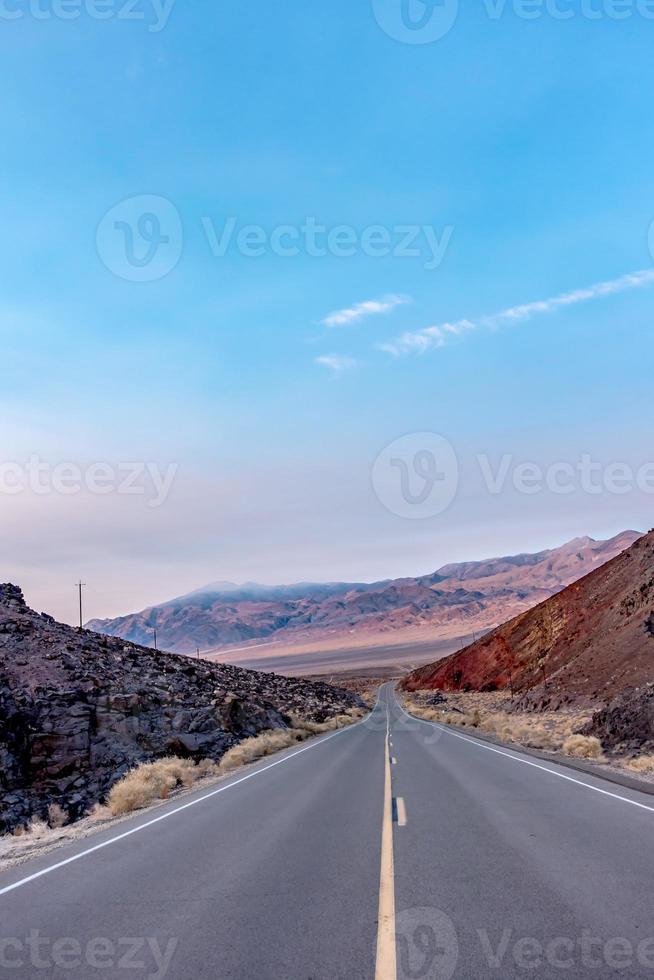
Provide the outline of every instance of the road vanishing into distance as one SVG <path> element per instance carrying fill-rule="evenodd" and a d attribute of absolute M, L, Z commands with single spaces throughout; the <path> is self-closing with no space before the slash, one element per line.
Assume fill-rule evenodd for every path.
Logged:
<path fill-rule="evenodd" d="M 422 980 L 460 978 L 654 978 L 654 797 L 429 723 L 407 718 L 386 684 L 372 713 L 361 723 L 267 759 L 225 781 L 119 823 L 111 829 L 47 854 L 0 876 L 0 978 L 168 978 L 172 980 Z"/>

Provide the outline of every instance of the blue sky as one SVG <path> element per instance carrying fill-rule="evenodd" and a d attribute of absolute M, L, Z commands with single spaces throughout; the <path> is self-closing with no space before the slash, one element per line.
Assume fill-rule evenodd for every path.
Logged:
<path fill-rule="evenodd" d="M 610 16 L 609 0 L 595 0 L 596 20 L 571 3 L 572 17 L 525 19 L 514 3 L 493 19 L 484 4 L 464 4 L 451 31 L 433 43 L 406 44 L 381 29 L 373 3 L 176 2 L 162 30 L 149 0 L 133 8 L 142 19 L 125 20 L 120 0 L 98 21 L 83 6 L 75 20 L 61 20 L 49 4 L 6 2 L 22 15 L 2 23 L 2 237 L 3 461 L 21 466 L 34 454 L 49 465 L 140 462 L 176 467 L 171 491 L 157 508 L 142 493 L 1 493 L 3 577 L 24 584 L 29 600 L 67 620 L 75 618 L 73 580 L 86 579 L 89 615 L 118 614 L 215 580 L 367 579 L 424 572 L 449 561 L 551 546 L 577 534 L 603 535 L 651 525 L 653 495 L 635 484 L 626 492 L 520 492 L 513 484 L 492 495 L 481 481 L 478 457 L 549 466 L 590 455 L 605 467 L 626 462 L 635 473 L 652 459 L 651 316 L 654 285 L 646 282 L 515 319 L 488 320 L 493 314 L 654 268 L 648 237 L 654 211 L 651 105 L 654 25 L 634 3 L 624 21 Z M 460 467 L 456 495 L 443 513 L 398 514 L 371 474 L 383 448 L 412 433 L 439 433 L 453 446 Z M 114 212 L 127 223 L 139 212 L 121 202 L 160 198 L 181 225 L 169 235 L 174 264 L 167 275 L 144 282 L 124 278 Z M 357 237 L 351 256 L 307 254 L 301 230 L 308 219 Z M 206 228 L 219 235 L 228 220 L 264 229 L 263 255 L 251 257 L 233 241 L 223 256 L 213 255 Z M 477 329 L 447 333 L 446 345 L 389 354 L 398 338 L 466 319 Z M 447 247 L 435 269 L 421 231 L 419 256 L 392 255 L 401 228 L 426 228 Z M 298 230 L 298 255 L 276 255 L 269 236 L 283 225 Z M 386 230 L 390 255 L 363 254 L 360 237 L 376 225 Z M 387 309 L 326 327 L 328 315 L 372 300 Z M 389 24 L 397 21 L 399 0 L 374 0 Z"/>

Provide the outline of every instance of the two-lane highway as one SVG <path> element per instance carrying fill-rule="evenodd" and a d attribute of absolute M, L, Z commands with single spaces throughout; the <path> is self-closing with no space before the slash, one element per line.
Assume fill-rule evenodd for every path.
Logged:
<path fill-rule="evenodd" d="M 362 723 L 262 762 L 216 786 L 125 821 L 109 830 L 35 860 L 0 877 L 0 977 L 132 978 L 278 980 L 366 980 L 542 977 L 654 977 L 653 856 L 654 802 L 652 798 L 510 750 L 498 749 L 456 732 L 407 717 L 387 684 L 374 711 Z"/>

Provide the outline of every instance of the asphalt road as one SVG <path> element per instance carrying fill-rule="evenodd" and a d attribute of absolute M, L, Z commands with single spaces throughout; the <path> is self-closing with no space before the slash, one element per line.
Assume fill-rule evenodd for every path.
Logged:
<path fill-rule="evenodd" d="M 510 751 L 405 716 L 387 684 L 373 713 L 363 723 L 267 760 L 213 788 L 182 798 L 0 876 L 0 978 L 135 978 L 273 980 L 447 980 L 451 978 L 654 977 L 654 803 L 652 797 Z"/>

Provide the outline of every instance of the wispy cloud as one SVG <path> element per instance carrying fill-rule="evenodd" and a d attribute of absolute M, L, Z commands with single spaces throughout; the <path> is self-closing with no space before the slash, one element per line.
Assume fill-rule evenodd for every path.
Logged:
<path fill-rule="evenodd" d="M 337 327 L 349 325 L 367 317 L 388 312 L 411 301 L 409 297 L 400 295 L 389 295 L 377 300 L 369 300 L 357 303 L 350 307 L 335 311 L 331 313 L 321 321 L 322 325 L 329 327 Z"/>
<path fill-rule="evenodd" d="M 357 361 L 353 358 L 336 354 L 318 356 L 314 362 L 331 370 L 333 374 L 339 375 L 347 371 L 351 370 L 357 366 Z"/>
<path fill-rule="evenodd" d="M 654 268 L 630 273 L 616 279 L 597 283 L 589 287 L 562 294 L 548 299 L 507 308 L 491 315 L 483 316 L 474 320 L 464 319 L 424 328 L 414 332 L 405 332 L 392 341 L 376 345 L 380 349 L 397 356 L 408 353 L 422 353 L 430 349 L 443 347 L 451 337 L 467 333 L 481 327 L 496 328 L 508 323 L 528 320 L 539 314 L 545 314 L 580 303 L 645 286 L 654 283 Z"/>

